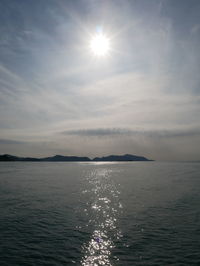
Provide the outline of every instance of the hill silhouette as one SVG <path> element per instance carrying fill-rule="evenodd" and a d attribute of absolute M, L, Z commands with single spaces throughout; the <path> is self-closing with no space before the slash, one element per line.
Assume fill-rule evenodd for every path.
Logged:
<path fill-rule="evenodd" d="M 69 156 L 57 155 L 49 157 L 42 158 L 22 157 L 15 156 L 7 154 L 2 154 L 4 155 L 0 155 L 0 161 L 20 161 L 27 162 L 25 161 L 48 162 L 86 162 L 93 161 L 97 162 L 102 161 L 152 161 L 146 158 L 146 157 L 128 154 L 122 155 L 111 155 L 103 157 L 96 157 L 93 159 L 88 158 L 90 157 Z"/>

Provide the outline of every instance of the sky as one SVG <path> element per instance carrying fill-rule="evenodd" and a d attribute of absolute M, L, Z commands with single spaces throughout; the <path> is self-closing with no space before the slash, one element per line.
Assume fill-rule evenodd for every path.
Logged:
<path fill-rule="evenodd" d="M 57 154 L 95 157 L 110 154 L 134 154 L 157 160 L 200 160 L 200 47 L 200 0 L 53 0 L 0 0 L 0 154 L 8 153 L 13 155 L 43 157 Z M 98 57 L 91 53 L 90 40 L 99 30 L 110 39 L 110 51 L 105 57 Z"/>

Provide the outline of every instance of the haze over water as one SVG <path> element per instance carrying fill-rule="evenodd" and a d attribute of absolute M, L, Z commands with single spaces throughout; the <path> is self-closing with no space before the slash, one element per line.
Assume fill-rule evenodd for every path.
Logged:
<path fill-rule="evenodd" d="M 0 169 L 1 221 L 0 228 L 1 238 L 0 265 L 78 265 L 82 266 L 91 265 L 121 265 L 125 266 L 140 265 L 198 265 L 200 261 L 199 247 L 200 243 L 200 228 L 199 224 L 200 212 L 200 195 L 199 191 L 200 183 L 199 175 L 200 169 L 200 163 L 134 162 L 126 163 L 41 163 L 0 162 Z"/>

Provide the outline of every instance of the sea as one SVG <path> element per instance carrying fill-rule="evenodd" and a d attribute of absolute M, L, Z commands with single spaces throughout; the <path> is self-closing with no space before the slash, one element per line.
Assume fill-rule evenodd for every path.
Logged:
<path fill-rule="evenodd" d="M 87 266 L 110 265 L 116 266 L 153 265 L 200 265 L 200 163 L 184 162 L 150 162 L 47 162 L 0 162 L 0 266 L 34 266 L 44 265 L 53 266 L 70 265 Z"/>

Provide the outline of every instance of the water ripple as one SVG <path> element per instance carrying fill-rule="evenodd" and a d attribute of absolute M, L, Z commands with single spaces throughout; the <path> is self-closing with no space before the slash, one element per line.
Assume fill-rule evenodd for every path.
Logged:
<path fill-rule="evenodd" d="M 102 168 L 91 171 L 87 178 L 87 182 L 89 189 L 83 190 L 82 193 L 88 196 L 88 200 L 87 204 L 88 208 L 84 209 L 85 215 L 88 215 L 93 218 L 88 220 L 88 224 L 86 226 L 90 226 L 94 228 L 90 238 L 89 242 L 84 243 L 82 248 L 84 255 L 81 261 L 81 266 L 98 265 L 112 265 L 111 260 L 112 255 L 111 251 L 115 246 L 115 241 L 121 237 L 121 232 L 117 226 L 118 216 L 122 209 L 122 205 L 119 201 L 119 192 L 116 185 L 112 179 L 111 171 L 110 171 L 105 168 L 101 169 Z"/>

